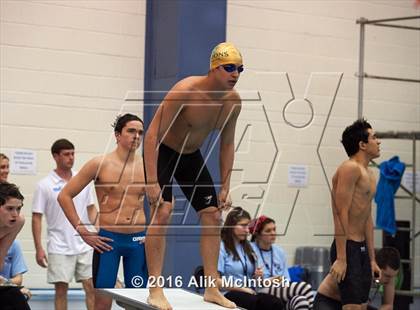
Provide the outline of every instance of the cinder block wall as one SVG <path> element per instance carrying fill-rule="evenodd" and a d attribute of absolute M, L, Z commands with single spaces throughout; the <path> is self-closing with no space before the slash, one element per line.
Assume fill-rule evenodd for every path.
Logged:
<path fill-rule="evenodd" d="M 37 175 L 9 175 L 9 181 L 19 184 L 25 197 L 23 212 L 26 217 L 26 223 L 19 237 L 30 272 L 24 278 L 24 283 L 29 287 L 52 287 L 46 283 L 46 271 L 36 264 L 31 231 L 31 201 L 36 182 L 48 174 L 55 165 L 50 153 L 50 146 L 56 139 L 64 137 L 73 142 L 76 148 L 76 170 L 90 158 L 110 150 L 114 147 L 111 124 L 119 111 L 132 111 L 141 117 L 143 112 L 143 102 L 127 105 L 124 99 L 128 91 L 143 89 L 145 29 L 145 12 L 146 4 L 145 0 L 75 1 L 70 0 L 44 1 L 1 1 L 0 2 L 0 64 L 1 68 L 0 91 L 0 150 L 8 155 L 15 148 L 34 150 L 37 155 Z"/>
<path fill-rule="evenodd" d="M 236 185 L 235 200 L 250 210 L 274 217 L 280 235 L 277 241 L 284 247 L 292 265 L 296 246 L 331 246 L 333 225 L 328 184 L 337 167 L 347 157 L 340 143 L 342 130 L 357 118 L 357 103 L 358 81 L 354 74 L 358 71 L 359 31 L 358 18 L 378 19 L 418 15 L 419 10 L 414 8 L 414 1 L 250 1 L 229 0 L 228 5 L 227 38 L 238 46 L 243 53 L 245 69 L 237 88 L 244 92 L 251 90 L 258 91 L 262 101 L 244 101 L 237 132 L 237 142 L 243 137 L 236 156 L 234 181 Z M 420 84 L 375 80 L 365 80 L 364 115 L 378 131 L 398 130 L 407 131 L 420 129 Z M 420 38 L 419 31 L 367 26 L 365 71 L 371 74 L 420 79 Z M 383 140 L 381 162 L 396 154 L 407 163 L 412 163 L 412 144 L 408 141 Z M 308 186 L 299 190 L 288 186 L 288 167 L 293 164 L 306 165 L 309 170 Z M 399 200 L 397 204 L 397 218 L 402 219 L 411 219 L 411 202 Z M 381 231 L 375 233 L 376 247 L 382 244 Z M 400 23 L 420 27 L 420 20 Z M 420 240 L 418 237 L 416 256 L 418 262 L 420 254 Z M 416 285 L 420 283 L 419 269 L 417 265 L 416 274 Z M 302 129 L 291 126 L 286 121 L 297 126 L 310 123 Z M 288 105 L 284 114 L 284 108 L 294 95 L 295 100 Z M 338 87 L 337 97 L 332 108 L 333 97 Z M 273 138 L 280 152 L 276 155 Z M 322 161 L 327 177 L 325 178 L 319 156 Z M 417 211 L 417 222 L 420 226 L 420 213 Z M 305 99 L 313 105 L 313 115 L 308 103 Z M 373 214 L 376 215 L 376 205 L 373 203 Z M 417 166 L 420 161 L 420 151 L 417 158 Z M 326 126 L 327 118 L 331 109 L 330 118 Z M 262 106 L 266 111 L 269 127 Z M 338 88 L 341 73 L 342 79 Z"/>

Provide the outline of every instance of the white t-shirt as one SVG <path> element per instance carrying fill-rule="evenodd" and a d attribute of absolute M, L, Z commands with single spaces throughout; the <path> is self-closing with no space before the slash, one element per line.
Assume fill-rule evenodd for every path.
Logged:
<path fill-rule="evenodd" d="M 47 252 L 55 254 L 74 255 L 83 253 L 92 249 L 88 244 L 86 244 L 69 222 L 64 213 L 57 200 L 58 194 L 67 182 L 57 175 L 56 171 L 51 171 L 48 176 L 38 182 L 33 198 L 32 213 L 38 213 L 45 214 L 47 225 Z M 73 200 L 74 204 L 82 223 L 90 223 L 87 210 L 87 206 L 94 204 L 93 191 L 93 187 L 88 184 Z M 73 170 L 72 175 L 77 174 Z"/>

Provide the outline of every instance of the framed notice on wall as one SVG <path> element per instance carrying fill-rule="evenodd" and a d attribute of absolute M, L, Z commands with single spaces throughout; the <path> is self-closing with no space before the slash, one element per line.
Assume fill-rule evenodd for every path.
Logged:
<path fill-rule="evenodd" d="M 307 187 L 308 183 L 308 178 L 309 170 L 308 166 L 304 165 L 289 165 L 288 168 L 288 186 L 291 187 Z"/>
<path fill-rule="evenodd" d="M 37 162 L 36 152 L 32 150 L 22 149 L 14 149 L 11 153 L 11 157 L 10 170 L 11 174 L 28 175 L 36 175 L 36 160 Z"/>
<path fill-rule="evenodd" d="M 414 187 L 413 184 L 413 172 L 411 171 L 405 171 L 401 182 L 406 188 L 412 192 L 413 192 Z M 417 194 L 420 190 L 420 173 L 418 172 L 416 172 L 415 176 L 416 192 Z"/>

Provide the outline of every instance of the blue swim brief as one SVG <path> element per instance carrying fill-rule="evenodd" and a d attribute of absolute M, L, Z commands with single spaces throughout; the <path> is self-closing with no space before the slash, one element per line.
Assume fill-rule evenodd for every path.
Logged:
<path fill-rule="evenodd" d="M 113 248 L 113 250 L 100 253 L 94 250 L 93 261 L 93 283 L 95 288 L 114 288 L 116 281 L 120 260 L 121 256 L 123 258 L 124 280 L 126 288 L 144 288 L 147 286 L 148 276 L 146 261 L 144 240 L 145 242 L 145 231 L 127 234 L 123 233 L 118 233 L 100 229 L 98 235 L 109 238 L 114 241 L 109 243 Z"/>

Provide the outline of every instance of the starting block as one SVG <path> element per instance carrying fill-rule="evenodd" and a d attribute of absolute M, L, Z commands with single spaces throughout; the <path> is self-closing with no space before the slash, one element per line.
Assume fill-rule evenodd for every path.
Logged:
<path fill-rule="evenodd" d="M 163 290 L 166 297 L 174 310 L 227 310 L 227 308 L 211 303 L 203 301 L 203 296 L 180 288 L 168 288 Z M 117 303 L 119 305 L 127 310 L 157 310 L 146 302 L 149 294 L 149 289 L 142 289 L 100 289 L 100 291 L 114 299 Z M 239 310 L 243 308 L 235 308 Z"/>

